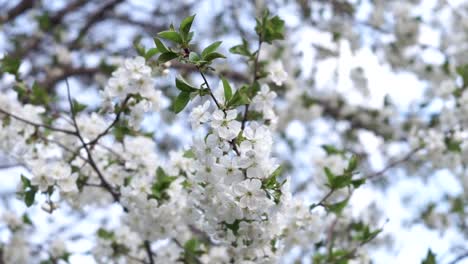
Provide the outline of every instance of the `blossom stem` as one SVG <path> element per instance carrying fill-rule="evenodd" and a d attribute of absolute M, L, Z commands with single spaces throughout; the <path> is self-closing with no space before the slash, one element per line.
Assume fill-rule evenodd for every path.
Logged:
<path fill-rule="evenodd" d="M 198 67 L 197 68 L 204 81 L 205 86 L 206 85 L 209 92 L 211 98 L 212 98 L 216 105 L 218 109 L 221 109 L 220 105 L 216 98 L 213 94 L 209 84 L 202 70 Z"/>

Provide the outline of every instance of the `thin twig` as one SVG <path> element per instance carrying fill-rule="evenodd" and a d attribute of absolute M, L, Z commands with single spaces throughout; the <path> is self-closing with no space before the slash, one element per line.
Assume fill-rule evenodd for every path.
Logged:
<path fill-rule="evenodd" d="M 121 104 L 120 109 L 116 115 L 116 116 L 112 123 L 102 132 L 93 140 L 88 142 L 87 145 L 93 145 L 97 143 L 103 136 L 107 135 L 110 130 L 115 126 L 120 119 L 122 112 L 123 112 L 126 105 L 132 96 L 131 95 L 127 95 L 127 96 Z"/>
<path fill-rule="evenodd" d="M 156 263 L 154 262 L 153 253 L 151 249 L 151 246 L 150 241 L 146 240 L 144 242 L 145 249 L 147 253 L 149 259 L 149 263 L 152 264 Z"/>
<path fill-rule="evenodd" d="M 221 109 L 221 107 L 218 101 L 214 95 L 208 82 L 202 70 L 198 67 L 197 68 L 204 81 L 204 83 L 209 91 L 209 94 L 215 103 L 218 109 Z"/>
<path fill-rule="evenodd" d="M 367 179 L 373 179 L 383 175 L 386 172 L 396 166 L 407 161 L 417 152 L 423 148 L 421 147 L 417 147 L 411 151 L 406 155 L 402 158 L 394 161 L 390 163 L 385 167 L 381 170 L 377 172 L 369 174 L 369 175 L 363 177 L 363 179 L 369 180 Z"/>
<path fill-rule="evenodd" d="M 6 115 L 22 122 L 28 124 L 32 126 L 45 128 L 53 131 L 60 132 L 66 134 L 72 135 L 76 135 L 76 132 L 71 130 L 64 129 L 58 128 L 51 126 L 34 122 L 23 118 L 16 115 L 8 112 L 2 109 L 0 109 L 0 113 L 2 113 Z"/>
<path fill-rule="evenodd" d="M 80 141 L 87 154 L 89 163 L 90 165 L 96 173 L 101 181 L 101 183 L 102 187 L 108 191 L 116 202 L 120 202 L 120 194 L 116 192 L 115 191 L 111 185 L 104 177 L 102 173 L 95 162 L 90 149 L 89 149 L 80 132 L 79 127 L 76 120 L 76 116 L 73 107 L 73 103 L 71 98 L 69 82 L 66 79 L 67 91 L 67 95 L 70 106 L 71 115 L 74 126 L 76 131 L 76 135 Z M 125 211 L 128 211 L 127 208 L 123 207 Z"/>

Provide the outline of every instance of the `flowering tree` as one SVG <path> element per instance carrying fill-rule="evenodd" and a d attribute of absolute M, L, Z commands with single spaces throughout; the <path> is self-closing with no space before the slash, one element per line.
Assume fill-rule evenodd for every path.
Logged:
<path fill-rule="evenodd" d="M 5 157 L 5 168 L 19 165 L 29 172 L 17 175 L 18 189 L 13 195 L 5 194 L 0 230 L 7 235 L 0 245 L 0 263 L 72 263 L 75 255 L 89 255 L 98 263 L 271 263 L 309 261 L 316 263 L 370 263 L 371 250 L 390 244 L 392 234 L 385 233 L 386 209 L 372 203 L 364 209 L 367 213 L 354 214 L 353 195 L 366 187 L 383 191 L 395 183 L 396 169 L 428 179 L 444 168 L 463 191 L 468 187 L 464 158 L 467 151 L 465 124 L 468 77 L 466 54 L 467 3 L 456 8 L 447 1 L 440 1 L 429 9 L 452 16 L 452 25 L 438 17 L 418 14 L 419 1 L 374 1 L 370 3 L 355 3 L 351 1 L 298 1 L 287 4 L 242 1 L 221 5 L 222 12 L 212 18 L 213 25 L 203 29 L 207 18 L 190 14 L 207 3 L 176 3 L 170 8 L 160 2 L 150 15 L 162 17 L 158 21 L 135 19 L 135 7 L 124 1 L 65 1 L 58 6 L 29 0 L 22 0 L 15 4 L 3 3 L 5 12 L 0 18 L 3 25 L 1 38 L 8 39 L 0 66 L 0 148 Z M 404 109 L 386 97 L 378 108 L 370 104 L 369 75 L 359 66 L 349 68 L 352 92 L 333 89 L 340 81 L 345 47 L 355 53 L 370 46 L 382 62 L 393 71 L 405 71 L 425 82 L 427 95 L 415 101 L 412 109 Z M 450 193 L 415 210 L 414 221 L 438 230 L 455 229 L 466 239 L 466 195 L 462 192 Z M 72 219 L 39 242 L 38 222 L 43 215 L 50 214 L 49 221 L 58 225 L 61 212 Z M 107 212 L 99 225 L 90 232 L 77 227 L 97 212 Z M 418 36 L 430 24 L 439 35 L 439 45 L 428 45 Z M 452 264 L 468 258 L 466 243 L 453 242 Z M 103 25 L 108 19 L 138 30 L 125 34 Z M 320 89 L 321 70 L 334 63 L 332 78 Z M 268 12 L 289 9 L 284 15 L 301 15 L 301 24 Z M 85 252 L 69 245 L 80 240 L 90 241 L 91 245 Z M 19 214 L 13 209 L 11 195 L 28 207 Z M 310 42 L 309 34 L 320 35 L 326 43 L 309 43 L 313 47 L 297 44 Z M 440 259 L 429 249 L 422 263 L 435 263 Z M 133 48 L 118 44 L 120 37 L 133 40 Z M 365 140 L 379 141 L 376 149 L 367 149 Z M 362 19 L 358 11 L 370 7 L 373 11 Z M 76 26 L 72 18 L 84 14 L 84 22 Z M 377 166 L 372 158 L 377 156 L 383 160 L 384 166 Z M 228 47 L 224 43 L 234 36 L 236 44 Z M 34 29 L 20 30 L 31 20 Z M 308 68 L 302 64 L 309 59 L 315 64 Z M 357 104 L 352 100 L 357 96 L 365 100 Z M 181 22 L 169 26 L 169 18 Z M 435 63 L 426 57 L 439 56 Z"/>

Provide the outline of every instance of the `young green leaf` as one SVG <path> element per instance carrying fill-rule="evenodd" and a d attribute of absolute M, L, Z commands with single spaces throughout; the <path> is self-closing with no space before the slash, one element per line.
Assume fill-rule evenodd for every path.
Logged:
<path fill-rule="evenodd" d="M 189 55 L 189 60 L 193 62 L 197 62 L 201 60 L 200 56 L 195 52 L 190 52 Z"/>
<path fill-rule="evenodd" d="M 358 165 L 358 157 L 355 155 L 353 155 L 350 159 L 348 163 L 348 165 L 345 171 L 348 173 L 353 173 L 356 169 Z"/>
<path fill-rule="evenodd" d="M 186 106 L 190 100 L 190 93 L 188 92 L 182 91 L 177 97 L 174 101 L 173 106 L 172 104 L 172 109 L 176 114 L 182 111 Z"/>
<path fill-rule="evenodd" d="M 223 42 L 221 41 L 217 41 L 213 43 L 208 46 L 203 50 L 201 54 L 202 58 L 205 58 L 205 56 L 217 50 L 221 44 Z"/>
<path fill-rule="evenodd" d="M 138 42 L 135 42 L 134 45 L 134 47 L 138 55 L 144 57 L 146 53 L 146 51 L 144 47 Z"/>
<path fill-rule="evenodd" d="M 152 192 L 151 197 L 158 200 L 165 199 L 169 198 L 169 197 L 166 191 L 170 186 L 172 182 L 176 179 L 176 177 L 170 176 L 167 175 L 164 170 L 160 167 L 158 167 L 156 171 L 156 180 L 153 184 L 151 188 Z"/>
<path fill-rule="evenodd" d="M 27 207 L 29 207 L 33 204 L 35 200 L 35 196 L 38 190 L 38 187 L 36 186 L 32 186 L 28 189 L 30 190 L 25 191 L 24 196 L 24 201 Z"/>
<path fill-rule="evenodd" d="M 335 146 L 331 145 L 322 145 L 321 147 L 327 154 L 328 155 L 341 154 L 345 153 L 343 151 L 336 148 Z"/>
<path fill-rule="evenodd" d="M 232 97 L 230 101 L 227 103 L 227 107 L 229 108 L 233 108 L 237 107 L 241 105 L 249 104 L 250 103 L 250 99 L 248 95 L 248 86 L 244 86 L 239 89 L 236 92 Z"/>
<path fill-rule="evenodd" d="M 75 100 L 73 100 L 72 107 L 71 112 L 72 110 L 73 115 L 75 115 L 80 112 L 84 110 L 85 108 L 86 110 L 86 105 L 82 104 Z"/>
<path fill-rule="evenodd" d="M 102 239 L 107 240 L 113 240 L 115 238 L 114 233 L 115 232 L 109 231 L 103 228 L 99 228 L 97 231 L 97 236 Z"/>
<path fill-rule="evenodd" d="M 188 158 L 192 158 L 192 159 L 196 157 L 195 152 L 191 149 L 187 150 L 186 150 L 183 155 L 183 157 Z"/>
<path fill-rule="evenodd" d="M 35 81 L 32 87 L 32 93 L 30 98 L 32 103 L 32 104 L 39 105 L 48 105 L 51 99 L 46 89 L 40 86 L 38 86 L 40 85 L 36 82 Z"/>
<path fill-rule="evenodd" d="M 268 10 L 266 10 L 261 20 L 257 19 L 257 24 L 255 28 L 256 31 L 261 40 L 271 44 L 273 40 L 284 39 L 284 26 L 285 22 L 280 17 L 276 16 L 269 18 L 269 14 Z"/>
<path fill-rule="evenodd" d="M 326 208 L 327 210 L 336 214 L 341 214 L 341 213 L 346 206 L 349 200 L 349 198 L 347 198 L 342 201 L 332 204 L 326 205 Z"/>
<path fill-rule="evenodd" d="M 29 216 L 27 216 L 29 215 L 25 213 L 22 215 L 22 219 L 23 223 L 28 225 L 33 226 L 33 224 Z"/>
<path fill-rule="evenodd" d="M 161 53 L 165 53 L 169 51 L 169 50 L 162 41 L 158 38 L 154 38 L 154 42 L 157 48 Z"/>
<path fill-rule="evenodd" d="M 422 262 L 421 264 L 434 264 L 438 263 L 436 261 L 435 255 L 432 251 L 431 249 L 428 249 L 426 257 Z"/>
<path fill-rule="evenodd" d="M 7 55 L 8 56 L 6 56 L 0 60 L 0 72 L 6 72 L 15 75 L 17 75 L 21 62 L 20 60 Z"/>
<path fill-rule="evenodd" d="M 193 21 L 195 17 L 195 15 L 193 15 L 185 18 L 181 23 L 179 29 L 180 33 L 187 36 L 190 31 Z"/>
<path fill-rule="evenodd" d="M 173 52 L 166 52 L 164 53 L 163 53 L 159 56 L 158 61 L 160 63 L 164 63 L 168 61 L 170 61 L 178 57 L 178 54 Z"/>
<path fill-rule="evenodd" d="M 144 56 L 145 59 L 148 60 L 158 53 L 160 51 L 156 48 L 152 48 L 148 50 L 147 50 L 146 54 Z"/>
<path fill-rule="evenodd" d="M 158 33 L 158 36 L 165 39 L 172 41 L 179 44 L 182 44 L 182 38 L 180 34 L 178 32 L 169 30 L 167 31 L 165 31 Z"/>
<path fill-rule="evenodd" d="M 191 93 L 189 92 L 194 92 L 198 90 L 198 89 L 194 87 L 189 84 L 183 79 L 180 77 L 178 78 L 176 78 L 176 87 L 181 91 Z"/>
<path fill-rule="evenodd" d="M 218 58 L 227 58 L 222 54 L 217 52 L 213 52 L 213 53 L 208 54 L 203 58 L 207 61 L 211 61 Z"/>
<path fill-rule="evenodd" d="M 351 185 L 352 184 L 354 188 L 357 188 L 364 184 L 365 184 L 366 180 L 366 178 L 359 178 L 361 179 L 356 179 L 351 181 Z"/>
<path fill-rule="evenodd" d="M 252 53 L 250 51 L 248 46 L 248 42 L 244 39 L 242 40 L 242 44 L 231 47 L 229 50 L 231 53 L 240 55 L 249 57 L 253 57 Z"/>
<path fill-rule="evenodd" d="M 224 78 L 222 78 L 222 81 L 224 90 L 224 94 L 226 102 L 228 102 L 232 97 L 232 89 L 228 81 Z"/>

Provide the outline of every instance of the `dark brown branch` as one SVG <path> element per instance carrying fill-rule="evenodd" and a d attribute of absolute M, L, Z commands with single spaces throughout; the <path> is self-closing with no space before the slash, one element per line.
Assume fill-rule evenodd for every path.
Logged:
<path fill-rule="evenodd" d="M 117 5 L 122 2 L 124 1 L 122 0 L 112 0 L 103 5 L 101 8 L 90 16 L 84 25 L 80 30 L 76 38 L 69 45 L 70 49 L 75 49 L 78 47 L 79 43 L 81 40 L 88 32 L 94 25 L 101 21 L 104 17 L 106 12 L 110 11 Z"/>
<path fill-rule="evenodd" d="M 151 246 L 150 241 L 146 240 L 144 242 L 145 249 L 147 253 L 149 261 L 150 264 L 154 264 L 155 262 L 154 263 L 153 253 L 151 249 Z"/>
<path fill-rule="evenodd" d="M 76 0 L 65 7 L 52 16 L 50 17 L 50 21 L 52 25 L 53 25 L 57 24 L 61 22 L 65 16 L 65 15 L 78 9 L 84 5 L 89 1 L 86 0 Z"/>
<path fill-rule="evenodd" d="M 0 24 L 1 24 L 5 23 L 14 19 L 33 7 L 35 1 L 33 0 L 24 0 L 20 2 L 14 7 L 10 10 L 9 10 L 5 16 L 0 16 Z"/>
<path fill-rule="evenodd" d="M 73 68 L 71 67 L 61 68 L 62 71 L 60 75 L 52 76 L 50 76 L 40 84 L 41 86 L 46 88 L 49 90 L 53 89 L 55 85 L 59 82 L 64 80 L 72 76 L 92 76 L 102 71 L 99 68 L 95 67 L 89 67 L 91 68 L 83 67 Z"/>

